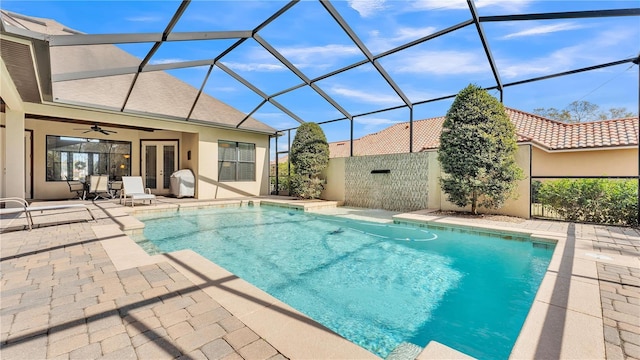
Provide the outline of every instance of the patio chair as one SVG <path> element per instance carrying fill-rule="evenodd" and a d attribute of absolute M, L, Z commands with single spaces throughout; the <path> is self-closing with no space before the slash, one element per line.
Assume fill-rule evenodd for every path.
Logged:
<path fill-rule="evenodd" d="M 107 196 L 111 197 L 109 190 L 109 183 L 108 185 L 109 180 L 107 175 L 90 175 L 89 178 L 89 194 L 92 194 L 94 197 L 94 201 L 100 198 L 107 199 Z"/>
<path fill-rule="evenodd" d="M 42 212 L 48 210 L 73 209 L 83 209 L 87 210 L 91 217 L 91 219 L 95 221 L 96 219 L 90 209 L 84 204 L 63 204 L 40 206 L 30 206 L 26 200 L 21 198 L 14 197 L 12 198 L 0 198 L 0 204 L 13 203 L 19 204 L 19 207 L 0 208 L 0 215 L 17 214 L 24 213 L 26 218 L 29 230 L 32 230 L 33 226 L 33 219 L 31 213 L 35 211 L 39 211 Z"/>
<path fill-rule="evenodd" d="M 71 193 L 76 193 L 76 195 L 80 200 L 84 200 L 86 195 L 86 189 L 85 184 L 79 181 L 70 179 L 69 178 L 65 178 L 68 186 Z"/>
<path fill-rule="evenodd" d="M 109 184 L 109 190 L 112 198 L 115 198 L 120 196 L 120 192 L 122 188 L 122 181 L 114 181 Z"/>
<path fill-rule="evenodd" d="M 122 204 L 124 199 L 124 204 L 126 207 L 127 199 L 130 199 L 132 208 L 134 205 L 134 201 L 137 200 L 143 200 L 141 201 L 149 200 L 150 205 L 153 201 L 155 205 L 156 196 L 152 194 L 150 188 L 144 188 L 141 176 L 122 176 L 122 188 L 120 192 L 120 204 Z"/>

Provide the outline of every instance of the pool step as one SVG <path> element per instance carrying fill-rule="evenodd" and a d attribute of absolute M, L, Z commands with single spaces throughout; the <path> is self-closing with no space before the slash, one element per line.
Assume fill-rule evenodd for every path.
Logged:
<path fill-rule="evenodd" d="M 423 348 L 417 345 L 407 342 L 403 342 L 394 349 L 386 358 L 386 360 L 414 360 L 422 352 Z"/>

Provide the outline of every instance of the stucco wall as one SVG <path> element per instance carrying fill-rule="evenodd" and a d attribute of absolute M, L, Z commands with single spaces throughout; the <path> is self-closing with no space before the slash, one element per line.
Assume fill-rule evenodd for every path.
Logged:
<path fill-rule="evenodd" d="M 84 134 L 80 131 L 73 129 L 86 128 L 90 126 L 70 123 L 65 123 L 39 120 L 35 120 L 27 118 L 25 121 L 25 128 L 33 130 L 33 179 L 34 191 L 33 198 L 38 199 L 58 199 L 70 197 L 69 189 L 65 181 L 46 181 L 46 136 L 51 135 L 77 137 L 86 137 L 98 139 L 105 139 L 131 142 L 131 175 L 136 176 L 140 176 L 140 140 L 163 139 L 175 139 L 182 143 L 182 134 L 178 132 L 168 131 L 145 132 L 141 131 L 124 129 L 116 129 L 117 134 L 105 135 L 95 132 Z M 182 168 L 181 162 L 178 166 Z"/>
<path fill-rule="evenodd" d="M 515 196 L 506 201 L 505 205 L 499 209 L 489 209 L 479 208 L 478 213 L 499 214 L 521 217 L 524 218 L 529 218 L 530 210 L 529 211 L 530 203 L 530 156 L 529 156 L 531 145 L 519 145 L 516 157 L 516 162 L 523 171 L 525 178 L 518 183 Z M 447 200 L 447 195 L 440 190 L 441 201 L 440 206 L 440 210 L 470 211 L 471 206 L 461 208 L 452 203 Z M 440 189 L 439 184 L 437 189 Z M 439 170 L 439 162 L 438 167 Z"/>
<path fill-rule="evenodd" d="M 440 165 L 437 159 L 437 150 L 410 154 L 398 154 L 331 159 L 326 173 L 327 185 L 323 195 L 323 199 L 342 201 L 347 206 L 384 209 L 398 211 L 412 211 L 422 209 L 467 210 L 471 207 L 463 209 L 447 201 L 446 194 L 442 193 L 439 181 L 441 176 Z M 517 163 L 523 170 L 525 177 L 518 185 L 516 198 L 508 200 L 502 209 L 478 209 L 483 213 L 495 213 L 528 218 L 530 190 L 529 181 L 529 145 L 520 145 L 517 154 Z M 371 170 L 386 170 L 390 170 L 390 174 L 371 174 Z"/>
<path fill-rule="evenodd" d="M 345 197 L 345 160 L 348 158 L 332 158 L 329 162 L 327 169 L 324 171 L 323 176 L 326 181 L 325 188 L 321 195 L 321 199 L 336 201 L 340 203 L 344 203 Z"/>
<path fill-rule="evenodd" d="M 268 194 L 268 158 L 269 136 L 264 134 L 207 127 L 194 124 L 165 121 L 113 114 L 53 106 L 26 104 L 30 112 L 43 115 L 96 121 L 102 123 L 111 123 L 144 127 L 148 128 L 165 129 L 152 132 L 116 128 L 117 133 L 108 136 L 95 132 L 86 134 L 74 129 L 90 127 L 86 125 L 26 118 L 24 128 L 33 131 L 33 178 L 34 192 L 31 196 L 36 199 L 62 199 L 71 197 L 65 181 L 46 181 L 46 135 L 54 135 L 76 137 L 87 137 L 132 142 L 131 165 L 131 175 L 140 175 L 140 141 L 156 139 L 179 141 L 179 168 L 189 168 L 197 175 L 196 196 L 201 199 L 207 199 L 262 195 Z M 256 181 L 218 183 L 218 165 L 217 143 L 219 139 L 233 141 L 256 143 Z M 12 156 L 14 152 L 12 147 L 7 148 L 3 140 L 1 155 Z M 7 120 L 3 113 L 0 123 L 4 124 Z M 186 157 L 189 150 L 191 151 L 191 161 Z M 8 173 L 5 180 L 13 175 Z M 3 180 L 2 188 L 6 187 Z"/>
<path fill-rule="evenodd" d="M 638 175 L 638 148 L 609 150 L 594 150 L 555 152 L 550 153 L 535 147 L 534 146 L 532 155 L 533 159 L 532 168 L 532 176 L 634 176 Z"/>
<path fill-rule="evenodd" d="M 268 154 L 269 140 L 267 135 L 221 129 L 206 128 L 201 130 L 199 134 L 199 173 L 198 177 L 199 185 L 199 198 L 204 199 L 213 199 L 228 198 L 245 196 L 268 195 Z M 218 140 L 234 141 L 252 143 L 256 144 L 256 181 L 222 182 L 218 182 Z"/>

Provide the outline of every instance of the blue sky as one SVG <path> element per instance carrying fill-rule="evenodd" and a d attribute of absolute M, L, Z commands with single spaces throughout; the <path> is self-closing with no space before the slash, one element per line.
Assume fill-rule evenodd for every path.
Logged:
<path fill-rule="evenodd" d="M 640 49 L 640 19 L 636 17 L 603 18 L 482 23 L 503 83 L 516 81 L 637 56 Z M 381 59 L 380 63 L 412 102 L 454 94 L 471 82 L 484 87 L 495 86 L 495 81 L 475 27 L 472 25 Z M 472 18 L 465 1 L 425 0 L 420 1 L 352 0 L 331 3 L 374 55 Z M 311 79 L 365 59 L 362 54 L 318 1 L 301 1 L 258 33 Z M 54 19 L 70 28 L 87 33 L 127 33 L 162 32 L 180 3 L 176 1 L 24 1 L 2 0 L 2 9 L 32 16 Z M 571 101 L 584 100 L 597 104 L 604 110 L 614 107 L 625 107 L 632 112 L 638 112 L 638 66 L 624 65 L 508 88 L 504 91 L 504 105 L 526 111 L 541 107 L 565 108 Z M 176 32 L 251 30 L 287 3 L 282 1 L 192 1 L 175 28 Z M 349 112 L 355 115 L 404 104 L 371 63 L 315 83 Z M 221 61 L 269 95 L 301 83 L 300 79 L 289 71 L 254 40 L 249 39 Z M 638 7 L 638 1 L 589 1 L 477 0 L 476 5 L 480 16 L 563 11 L 594 10 Z M 318 122 L 341 118 L 341 114 L 308 86 L 274 98 L 304 120 Z M 263 99 L 216 67 L 205 89 L 207 93 L 245 112 L 251 112 Z M 163 44 L 151 62 L 159 63 L 213 58 L 232 44 L 232 40 L 174 42 Z M 354 128 L 356 138 L 409 119 L 409 111 L 405 108 L 356 118 Z M 268 103 L 255 113 L 254 117 L 278 129 L 295 127 L 298 123 Z M 414 107 L 414 120 L 444 115 L 451 104 L 450 99 Z M 199 89 L 208 67 L 174 70 L 169 72 Z M 349 139 L 349 121 L 340 121 L 322 126 L 330 141 Z M 153 44 L 121 45 L 126 50 L 142 59 Z"/>

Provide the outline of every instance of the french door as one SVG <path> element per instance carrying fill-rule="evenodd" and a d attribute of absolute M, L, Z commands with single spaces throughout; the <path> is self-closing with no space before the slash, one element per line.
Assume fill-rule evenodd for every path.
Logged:
<path fill-rule="evenodd" d="M 164 195 L 169 194 L 170 180 L 171 174 L 177 170 L 178 164 L 178 141 L 168 140 L 158 141 L 142 140 L 141 157 L 141 174 L 146 188 L 150 188 L 153 194 Z"/>

